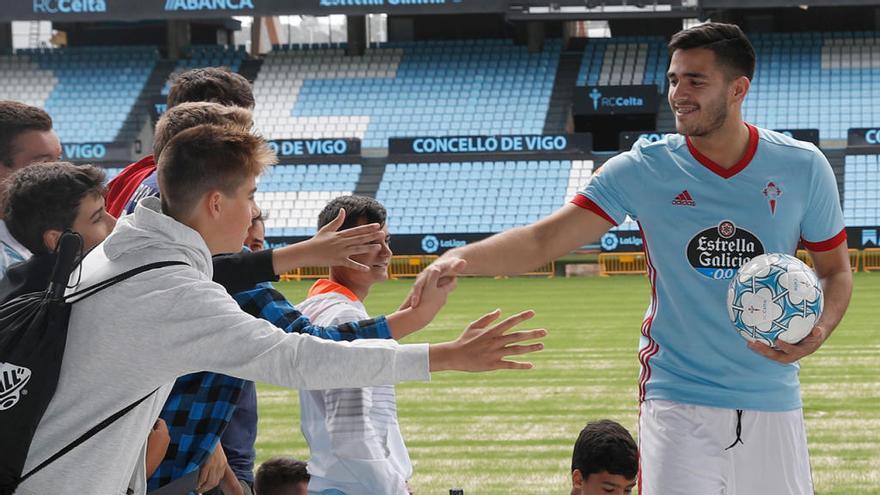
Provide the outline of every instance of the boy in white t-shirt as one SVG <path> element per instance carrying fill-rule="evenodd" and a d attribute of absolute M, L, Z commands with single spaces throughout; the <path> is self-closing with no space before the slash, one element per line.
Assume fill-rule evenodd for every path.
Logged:
<path fill-rule="evenodd" d="M 407 482 L 412 475 L 412 466 L 398 423 L 394 385 L 372 387 L 308 391 L 300 389 L 301 427 L 312 454 L 308 464 L 310 494 L 326 494 L 367 495 L 381 493 L 393 495 L 406 495 L 410 492 Z M 358 256 L 357 261 L 371 268 L 367 273 L 343 267 L 331 267 L 329 279 L 318 280 L 309 291 L 308 298 L 296 306 L 317 325 L 336 325 L 369 318 L 364 301 L 373 285 L 387 280 L 391 253 L 385 208 L 375 199 L 362 196 L 344 196 L 331 200 L 319 215 L 318 228 L 331 222 L 343 208 L 347 216 L 339 231 L 366 224 L 379 223 L 387 236 L 379 242 L 381 250 Z"/>

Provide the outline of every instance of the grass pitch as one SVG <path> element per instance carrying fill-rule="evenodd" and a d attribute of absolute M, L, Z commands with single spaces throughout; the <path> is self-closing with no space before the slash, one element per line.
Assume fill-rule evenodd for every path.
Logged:
<path fill-rule="evenodd" d="M 570 452 L 578 432 L 588 420 L 607 418 L 619 421 L 635 434 L 637 430 L 637 350 L 639 327 L 650 294 L 646 277 L 633 276 L 612 278 L 534 279 L 463 279 L 435 323 L 404 342 L 438 342 L 454 338 L 471 320 L 498 307 L 507 314 L 531 307 L 538 313 L 529 326 L 549 328 L 545 350 L 531 358 L 537 368 L 529 371 L 507 371 L 488 374 L 440 373 L 429 383 L 408 383 L 397 387 L 400 421 L 414 466 L 413 488 L 417 494 L 447 494 L 450 487 L 462 487 L 467 495 L 554 494 L 570 493 Z M 816 494 L 880 494 L 880 336 L 878 299 L 880 274 L 856 274 L 854 297 L 845 320 L 819 352 L 803 361 L 801 375 Z M 258 463 L 274 455 L 288 455 L 307 460 L 308 450 L 300 431 L 297 393 L 261 384 L 259 388 L 260 426 L 257 445 Z M 390 281 L 375 287 L 366 304 L 372 315 L 393 311 L 408 292 L 410 281 Z M 303 299 L 310 282 L 277 284 L 293 303 Z"/>

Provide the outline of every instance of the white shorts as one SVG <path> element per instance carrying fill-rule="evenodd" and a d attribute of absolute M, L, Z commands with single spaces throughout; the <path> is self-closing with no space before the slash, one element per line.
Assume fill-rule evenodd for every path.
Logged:
<path fill-rule="evenodd" d="M 649 400 L 642 404 L 639 417 L 640 495 L 813 495 L 813 488 L 802 409 L 782 412 L 743 411 L 739 420 L 737 410 L 690 405 L 661 400 Z M 740 431 L 739 440 L 737 435 L 738 423 Z"/>

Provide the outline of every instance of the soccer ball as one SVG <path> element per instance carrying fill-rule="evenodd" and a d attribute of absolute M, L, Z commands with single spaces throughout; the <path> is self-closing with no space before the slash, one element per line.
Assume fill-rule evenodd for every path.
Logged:
<path fill-rule="evenodd" d="M 817 276 L 805 263 L 795 257 L 784 254 L 765 254 L 756 257 L 740 267 L 728 288 L 728 311 L 730 320 L 743 338 L 773 346 L 777 338 L 788 343 L 797 343 L 810 333 L 822 311 L 824 298 Z"/>

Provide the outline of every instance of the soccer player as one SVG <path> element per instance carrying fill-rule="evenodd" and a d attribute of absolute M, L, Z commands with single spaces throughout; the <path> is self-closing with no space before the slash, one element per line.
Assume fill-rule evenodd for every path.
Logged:
<path fill-rule="evenodd" d="M 618 423 L 607 419 L 589 423 L 582 429 L 575 444 L 572 457 L 572 486 L 571 495 L 595 495 L 608 494 L 623 495 L 631 493 L 635 486 L 638 469 L 638 450 L 635 442 L 629 432 Z"/>
<path fill-rule="evenodd" d="M 133 214 L 121 219 L 111 235 L 81 262 L 81 290 L 114 275 L 151 262 L 174 261 L 185 263 L 148 272 L 73 304 L 57 389 L 36 431 L 24 466 L 27 473 L 94 426 L 94 419 L 131 407 L 121 418 L 25 481 L 16 492 L 21 495 L 52 493 L 145 493 L 144 441 L 177 377 L 203 369 L 290 387 L 313 389 L 377 385 L 428 378 L 430 372 L 452 369 L 471 371 L 530 368 L 530 364 L 506 361 L 505 357 L 537 351 L 542 344 L 516 345 L 521 341 L 543 337 L 543 329 L 501 334 L 533 315 L 528 311 L 487 329 L 498 316 L 496 311 L 476 321 L 454 342 L 432 345 L 402 345 L 374 340 L 352 344 L 333 342 L 281 331 L 271 324 L 245 314 L 223 288 L 211 281 L 211 255 L 240 250 L 252 218 L 257 175 L 276 158 L 264 141 L 243 131 L 203 125 L 179 133 L 166 147 L 158 165 L 163 199 L 145 198 Z M 435 280 L 428 283 L 432 304 L 445 300 L 446 292 Z M 429 316 L 411 308 L 412 318 L 423 318 Z"/>
<path fill-rule="evenodd" d="M 652 299 L 641 327 L 639 362 L 641 492 L 649 494 L 811 494 L 812 486 L 798 377 L 799 360 L 817 351 L 840 322 L 850 301 L 852 282 L 845 232 L 834 173 L 824 155 L 814 146 L 744 122 L 741 109 L 753 76 L 756 55 L 748 39 L 737 26 L 710 22 L 675 34 L 669 43 L 668 98 L 679 132 L 654 143 L 639 141 L 630 150 L 609 160 L 572 202 L 545 219 L 448 252 L 421 276 L 434 278 L 457 260 L 466 259 L 468 274 L 513 274 L 541 265 L 583 245 L 596 242 L 603 233 L 629 216 L 637 220 L 644 236 Z M 810 334 L 797 345 L 778 341 L 775 349 L 758 343 L 746 344 L 732 328 L 727 316 L 726 291 L 729 280 L 741 264 L 762 253 L 793 253 L 800 242 L 808 249 L 825 293 L 825 308 Z M 421 282 L 417 281 L 411 298 L 416 305 Z"/>
<path fill-rule="evenodd" d="M 388 385 L 378 387 L 308 391 L 300 391 L 301 427 L 310 449 L 309 473 L 311 477 L 309 491 L 318 494 L 344 493 L 348 495 L 368 495 L 380 493 L 388 495 L 409 495 L 408 481 L 412 475 L 412 466 L 398 421 L 394 386 Z M 330 326 L 369 318 L 364 302 L 373 285 L 388 280 L 388 267 L 392 254 L 389 246 L 390 236 L 378 242 L 381 247 L 379 252 L 358 256 L 356 260 L 372 268 L 368 273 L 341 267 L 331 267 L 329 278 L 318 280 L 309 291 L 307 299 L 298 305 L 299 309 L 317 325 Z M 387 235 L 386 210 L 377 200 L 363 196 L 343 196 L 330 201 L 319 214 L 318 229 L 329 223 L 344 209 L 348 214 L 340 230 L 370 223 L 379 223 Z"/>
<path fill-rule="evenodd" d="M 0 101 L 0 183 L 4 182 L 12 173 L 33 163 L 50 161 L 59 159 L 62 151 L 59 139 L 53 130 L 51 117 L 42 109 L 12 101 Z M 26 260 L 31 256 L 31 252 L 10 234 L 0 211 L 0 280 L 10 265 Z"/>

